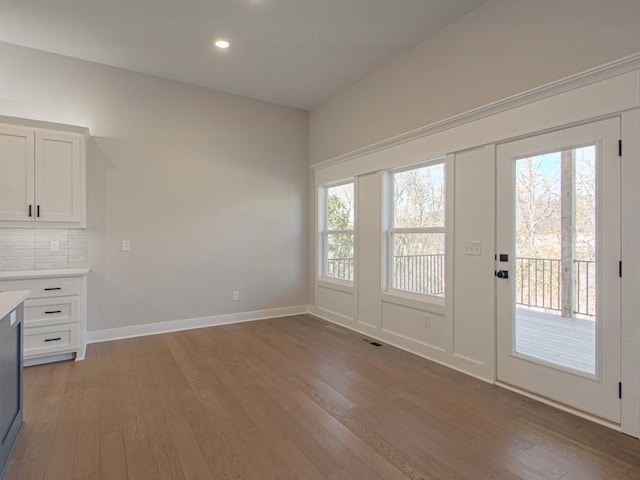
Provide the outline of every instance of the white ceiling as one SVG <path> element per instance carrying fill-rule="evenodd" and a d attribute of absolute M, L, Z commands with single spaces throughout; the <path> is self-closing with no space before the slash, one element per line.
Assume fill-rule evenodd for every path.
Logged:
<path fill-rule="evenodd" d="M 439 29 L 481 4 L 485 0 L 0 0 L 0 41 L 149 74 L 248 97 L 304 109 L 310 109 L 399 54 L 417 44 Z M 222 51 L 210 47 L 215 37 L 227 37 L 231 43 L 230 50 Z"/>

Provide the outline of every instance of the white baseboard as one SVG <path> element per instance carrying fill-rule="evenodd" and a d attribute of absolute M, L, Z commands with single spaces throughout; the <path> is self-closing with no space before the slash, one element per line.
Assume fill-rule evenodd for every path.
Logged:
<path fill-rule="evenodd" d="M 58 362 L 70 360 L 73 360 L 75 355 L 74 353 L 64 353 L 60 354 L 56 354 L 24 359 L 24 366 L 27 367 L 35 366 L 48 363 Z"/>
<path fill-rule="evenodd" d="M 474 378 L 486 383 L 495 384 L 494 380 L 470 371 L 437 358 L 432 357 L 423 351 L 408 346 L 397 341 L 397 336 L 387 334 L 383 331 L 377 331 L 372 328 L 365 328 L 362 324 L 358 324 L 350 319 L 326 310 L 310 305 L 308 313 L 313 316 L 361 334 L 371 339 L 380 341 L 391 346 L 438 364 Z M 351 321 L 345 323 L 341 317 L 346 318 Z"/>
<path fill-rule="evenodd" d="M 91 331 L 87 332 L 87 344 L 97 343 L 115 340 L 180 331 L 260 320 L 304 314 L 309 310 L 308 305 L 295 306 L 261 310 L 257 311 L 218 315 L 149 324 L 137 325 L 116 328 Z"/>

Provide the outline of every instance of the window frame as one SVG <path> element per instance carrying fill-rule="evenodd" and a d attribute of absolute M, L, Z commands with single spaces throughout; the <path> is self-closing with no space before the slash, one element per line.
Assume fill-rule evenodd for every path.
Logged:
<path fill-rule="evenodd" d="M 449 189 L 447 172 L 448 156 L 440 156 L 427 160 L 423 160 L 386 171 L 386 196 L 385 200 L 386 206 L 385 210 L 386 218 L 386 278 L 384 283 L 386 294 L 435 303 L 440 305 L 444 305 L 449 285 L 449 276 L 448 267 L 449 233 L 447 227 L 449 212 L 449 206 L 448 193 Z M 395 277 L 394 260 L 394 248 L 393 238 L 395 234 L 444 234 L 444 262 L 443 271 L 445 278 L 443 283 L 444 289 L 444 295 L 436 295 L 397 288 L 392 284 Z M 396 174 L 440 164 L 444 167 L 444 174 L 443 182 L 444 188 L 444 221 L 442 226 L 436 227 L 411 227 L 395 228 L 395 200 L 394 178 Z"/>
<path fill-rule="evenodd" d="M 320 187 L 321 197 L 319 204 L 321 208 L 320 223 L 320 243 L 321 247 L 319 250 L 319 280 L 349 287 L 353 287 L 355 283 L 356 271 L 356 223 L 357 219 L 356 204 L 356 183 L 354 178 L 344 180 L 323 185 Z M 328 193 L 329 189 L 349 184 L 353 185 L 353 229 L 346 229 L 330 230 L 328 227 L 328 201 L 329 197 Z M 351 235 L 353 239 L 353 275 L 351 279 L 345 279 L 328 275 L 329 236 L 332 235 Z"/>

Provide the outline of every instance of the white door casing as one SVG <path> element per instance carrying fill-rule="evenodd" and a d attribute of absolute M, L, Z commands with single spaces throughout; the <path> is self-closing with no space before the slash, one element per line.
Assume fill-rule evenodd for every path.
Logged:
<path fill-rule="evenodd" d="M 620 134 L 620 118 L 617 117 L 502 144 L 497 147 L 497 206 L 496 246 L 498 254 L 508 254 L 509 262 L 496 261 L 496 269 L 506 269 L 512 274 L 508 279 L 496 279 L 497 317 L 497 380 L 501 382 L 582 411 L 616 425 L 621 423 L 621 404 L 618 394 L 621 358 L 621 283 L 619 273 L 619 263 L 621 259 L 620 173 L 621 165 L 618 149 Z M 515 281 L 513 274 L 515 270 L 514 199 L 515 160 L 553 152 L 560 152 L 586 145 L 596 145 L 596 284 L 595 373 L 591 374 L 567 368 L 516 352 L 515 345 Z"/>

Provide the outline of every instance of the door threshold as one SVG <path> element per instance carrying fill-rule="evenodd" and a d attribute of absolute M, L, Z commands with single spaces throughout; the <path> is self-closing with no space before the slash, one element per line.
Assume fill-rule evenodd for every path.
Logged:
<path fill-rule="evenodd" d="M 496 379 L 495 385 L 505 389 L 532 399 L 540 402 L 544 404 L 593 422 L 617 431 L 624 433 L 620 424 L 588 412 L 576 408 L 540 395 L 519 387 L 497 380 Z"/>

